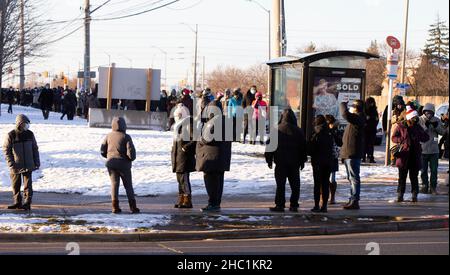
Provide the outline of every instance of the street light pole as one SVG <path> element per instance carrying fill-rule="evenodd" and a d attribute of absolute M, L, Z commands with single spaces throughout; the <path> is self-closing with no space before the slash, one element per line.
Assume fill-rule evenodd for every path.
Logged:
<path fill-rule="evenodd" d="M 268 29 L 269 37 L 268 35 L 269 43 L 269 48 L 268 46 L 269 52 L 269 61 L 271 58 L 272 53 L 271 39 L 272 35 L 271 34 L 271 15 L 272 17 L 271 11 L 263 6 L 262 4 L 255 0 L 248 0 L 246 1 L 254 3 L 257 5 L 263 10 L 268 13 Z"/>
<path fill-rule="evenodd" d="M 195 35 L 195 50 L 194 73 L 194 85 L 193 90 L 196 91 L 197 87 L 197 68 L 198 50 L 198 24 L 196 24 Z"/>
<path fill-rule="evenodd" d="M 405 0 L 405 27 L 404 32 L 403 49 L 402 58 L 401 77 L 401 83 L 405 83 L 406 68 L 407 48 L 408 31 L 409 11 L 409 0 Z"/>

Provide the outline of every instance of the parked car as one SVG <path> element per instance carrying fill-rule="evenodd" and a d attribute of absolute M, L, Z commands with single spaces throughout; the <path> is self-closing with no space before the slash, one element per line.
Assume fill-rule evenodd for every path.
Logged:
<path fill-rule="evenodd" d="M 377 127 L 377 131 L 375 143 L 376 146 L 379 146 L 383 144 L 383 141 L 385 137 L 385 135 L 382 124 L 382 120 L 380 120 L 378 125 Z"/>

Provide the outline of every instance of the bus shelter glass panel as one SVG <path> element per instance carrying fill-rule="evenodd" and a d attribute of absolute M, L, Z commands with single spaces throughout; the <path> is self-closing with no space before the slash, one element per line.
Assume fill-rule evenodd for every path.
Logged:
<path fill-rule="evenodd" d="M 293 110 L 298 120 L 301 118 L 301 104 L 302 82 L 302 74 L 303 70 L 301 66 L 287 66 L 273 69 L 274 85 L 274 99 L 273 105 L 279 107 L 279 116 L 285 109 L 290 108 Z"/>
<path fill-rule="evenodd" d="M 337 57 L 333 57 L 329 58 L 321 59 L 310 64 L 310 67 L 333 68 L 352 69 L 365 69 L 367 64 L 367 58 L 363 57 L 355 56 L 339 56 Z"/>
<path fill-rule="evenodd" d="M 314 76 L 313 101 L 313 117 L 316 117 L 320 115 L 331 115 L 336 118 L 342 128 L 348 123 L 343 118 L 340 112 L 339 107 L 342 102 L 350 102 L 354 100 L 361 99 L 362 78 L 332 77 Z"/>

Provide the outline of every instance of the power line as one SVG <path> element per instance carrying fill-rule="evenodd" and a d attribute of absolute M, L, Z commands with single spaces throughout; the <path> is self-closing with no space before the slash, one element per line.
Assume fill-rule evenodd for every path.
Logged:
<path fill-rule="evenodd" d="M 140 15 L 166 7 L 178 2 L 182 0 L 175 0 L 166 4 L 150 9 L 136 13 L 122 16 L 107 18 L 98 18 L 96 19 L 94 18 L 91 20 L 96 21 L 107 21 L 123 19 L 132 17 Z"/>

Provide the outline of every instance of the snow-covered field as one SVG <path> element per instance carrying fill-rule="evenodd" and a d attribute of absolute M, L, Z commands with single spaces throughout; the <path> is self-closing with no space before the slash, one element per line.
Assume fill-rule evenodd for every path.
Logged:
<path fill-rule="evenodd" d="M 51 113 L 49 121 L 43 120 L 40 110 L 14 106 L 14 115 L 5 113 L 6 106 L 2 105 L 3 114 L 0 118 L 0 135 L 3 139 L 9 130 L 14 128 L 15 116 L 20 113 L 26 114 L 31 119 L 31 130 L 35 133 L 40 150 L 41 158 L 41 170 L 34 174 L 34 190 L 38 192 L 71 193 L 106 196 L 110 195 L 110 182 L 99 151 L 102 140 L 110 130 L 89 128 L 85 120 L 77 118 L 72 122 L 59 120 L 60 114 Z M 138 154 L 138 158 L 133 167 L 133 178 L 136 194 L 140 196 L 170 194 L 176 193 L 178 189 L 175 177 L 171 170 L 170 154 L 172 143 L 172 133 L 153 131 L 128 131 L 134 141 Z M 226 174 L 225 195 L 273 195 L 275 187 L 273 170 L 268 169 L 264 159 L 255 157 L 255 153 L 263 154 L 265 147 L 237 144 L 233 144 L 232 170 Z M 395 178 L 397 174 L 396 168 L 388 168 L 381 166 L 362 167 L 361 175 L 363 179 L 374 178 Z M 9 173 L 2 155 L 0 162 L 0 191 L 10 191 Z M 206 194 L 201 173 L 193 173 L 192 178 L 193 190 L 195 194 Z M 362 196 L 373 196 L 386 199 L 387 193 L 391 199 L 395 189 L 392 185 L 382 190 L 376 190 L 376 195 L 363 193 Z M 312 185 L 312 169 L 308 164 L 301 175 L 303 185 Z M 342 180 L 346 178 L 345 170 L 342 166 L 337 178 Z M 308 194 L 311 200 L 313 194 Z"/>

